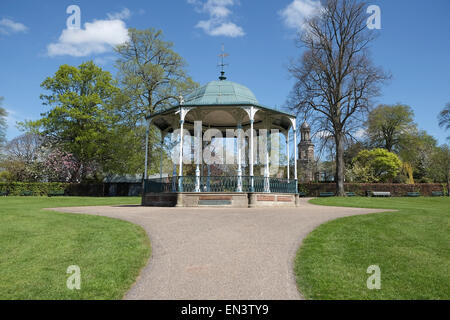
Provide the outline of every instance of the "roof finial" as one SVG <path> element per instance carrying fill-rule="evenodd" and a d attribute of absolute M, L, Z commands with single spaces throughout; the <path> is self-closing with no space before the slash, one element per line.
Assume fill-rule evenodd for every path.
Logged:
<path fill-rule="evenodd" d="M 219 76 L 219 80 L 224 80 L 228 79 L 223 75 L 225 74 L 224 69 L 225 66 L 227 66 L 229 65 L 224 63 L 224 58 L 230 55 L 224 52 L 224 44 L 222 44 L 222 53 L 218 55 L 221 59 L 221 64 L 217 65 L 221 67 L 221 76 Z"/>

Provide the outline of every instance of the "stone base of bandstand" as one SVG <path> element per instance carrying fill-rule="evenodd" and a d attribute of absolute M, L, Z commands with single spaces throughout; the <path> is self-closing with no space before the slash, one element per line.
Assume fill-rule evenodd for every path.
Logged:
<path fill-rule="evenodd" d="M 219 207 L 242 208 L 275 207 L 295 207 L 299 205 L 299 196 L 295 194 L 279 193 L 215 193 L 180 192 L 176 193 L 147 193 L 142 196 L 142 206 L 167 207 Z"/>

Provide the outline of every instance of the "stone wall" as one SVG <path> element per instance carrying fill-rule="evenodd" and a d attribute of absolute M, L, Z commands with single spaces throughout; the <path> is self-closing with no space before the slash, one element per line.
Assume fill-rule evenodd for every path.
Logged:
<path fill-rule="evenodd" d="M 235 208 L 278 207 L 295 207 L 297 204 L 297 197 L 293 194 L 269 193 L 205 193 L 185 192 L 183 193 L 148 193 L 143 196 L 142 201 L 142 206 L 174 207 L 172 206 L 183 207 L 225 207 Z"/>

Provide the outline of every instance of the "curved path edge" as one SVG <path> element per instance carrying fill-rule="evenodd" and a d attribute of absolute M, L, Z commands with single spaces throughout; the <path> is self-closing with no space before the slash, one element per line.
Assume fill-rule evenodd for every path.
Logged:
<path fill-rule="evenodd" d="M 269 299 L 280 300 L 303 299 L 297 288 L 294 270 L 294 262 L 297 251 L 308 234 L 320 225 L 331 220 L 356 215 L 385 212 L 394 210 L 319 206 L 308 203 L 308 199 L 302 199 L 300 207 L 294 208 L 256 208 L 252 209 L 226 208 L 162 208 L 135 206 L 107 206 L 54 208 L 49 209 L 60 212 L 98 215 L 120 219 L 134 223 L 144 228 L 151 242 L 152 255 L 133 286 L 125 295 L 124 299 L 200 299 L 259 300 Z"/>

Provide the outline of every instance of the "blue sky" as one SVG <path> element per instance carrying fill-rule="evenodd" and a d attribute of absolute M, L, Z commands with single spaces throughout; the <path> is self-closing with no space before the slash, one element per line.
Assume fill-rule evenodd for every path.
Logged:
<path fill-rule="evenodd" d="M 110 47 L 125 37 L 122 31 L 129 27 L 141 29 L 152 27 L 164 30 L 165 39 L 174 42 L 176 51 L 188 61 L 188 71 L 194 80 L 202 84 L 217 78 L 219 71 L 217 64 L 222 42 L 230 55 L 226 72 L 229 79 L 245 85 L 253 91 L 260 102 L 269 106 L 282 107 L 293 84 L 286 69 L 290 59 L 302 53 L 294 44 L 295 32 L 301 25 L 301 19 L 313 9 L 315 0 L 280 0 L 276 1 L 232 0 L 102 1 L 65 1 L 1 0 L 0 5 L 0 95 L 5 97 L 4 105 L 10 114 L 9 118 L 8 139 L 12 138 L 21 133 L 15 127 L 15 121 L 38 118 L 40 113 L 46 110 L 38 96 L 43 92 L 39 84 L 48 76 L 52 76 L 61 64 L 78 65 L 87 60 L 93 60 L 104 68 L 114 73 L 114 53 Z M 450 98 L 450 0 L 421 1 L 395 0 L 369 0 L 368 4 L 378 5 L 381 9 L 382 30 L 377 31 L 379 36 L 372 46 L 372 54 L 375 62 L 393 75 L 392 81 L 384 87 L 382 96 L 378 98 L 378 103 L 392 104 L 399 102 L 410 105 L 414 110 L 419 127 L 437 138 L 443 144 L 448 134 L 437 126 L 437 115 Z M 77 37 L 66 32 L 67 7 L 74 4 L 80 6 L 82 34 Z"/>

